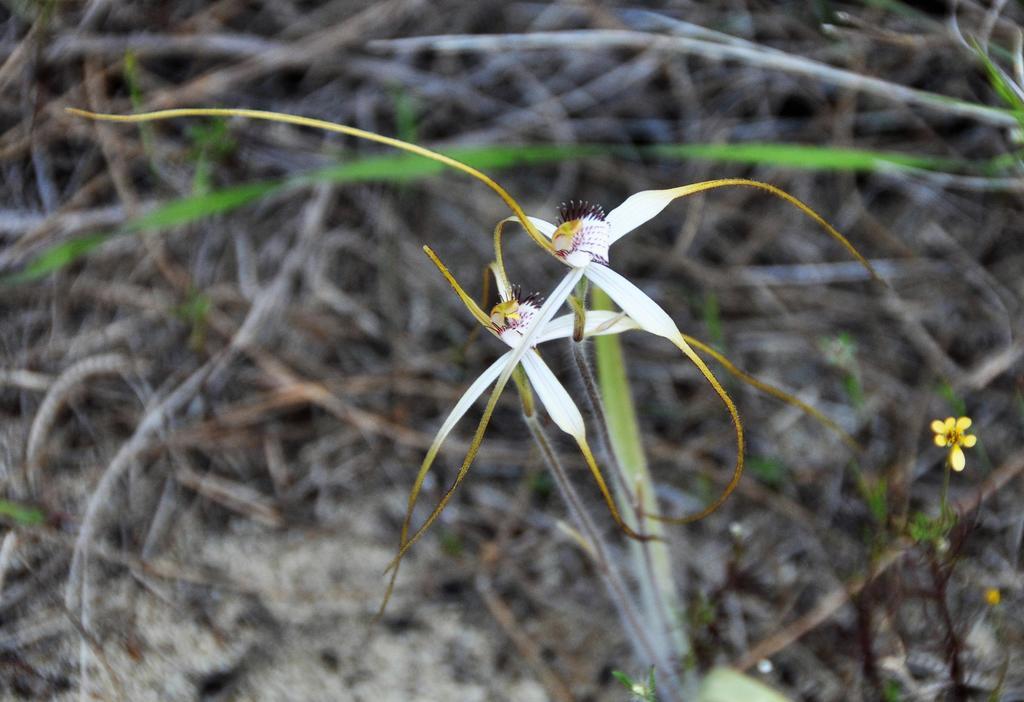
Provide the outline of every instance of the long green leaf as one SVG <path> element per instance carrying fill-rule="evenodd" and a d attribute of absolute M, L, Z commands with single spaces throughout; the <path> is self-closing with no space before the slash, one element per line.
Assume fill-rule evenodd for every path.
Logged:
<path fill-rule="evenodd" d="M 282 187 L 282 183 L 263 182 L 248 184 L 170 202 L 136 218 L 131 219 L 116 231 L 91 233 L 55 245 L 45 250 L 36 257 L 20 272 L 0 278 L 0 284 L 14 284 L 35 280 L 74 262 L 115 236 L 135 233 L 146 230 L 158 230 L 187 224 L 217 214 L 228 212 L 264 196 Z"/>
<path fill-rule="evenodd" d="M 280 189 L 281 184 L 274 182 L 259 182 L 229 188 L 171 202 L 146 214 L 131 220 L 122 227 L 122 233 L 131 233 L 147 230 L 159 230 L 187 224 L 214 215 L 231 211 Z"/>
<path fill-rule="evenodd" d="M 958 171 L 971 170 L 975 164 L 962 160 L 900 153 L 796 144 L 756 143 L 733 144 L 676 144 L 652 146 L 644 150 L 649 153 L 661 157 L 695 159 L 756 165 L 768 165 L 809 170 L 871 172 L 886 168 L 911 168 L 941 171 Z"/>
<path fill-rule="evenodd" d="M 658 513 L 655 485 L 648 467 L 634 403 L 626 371 L 626 365 L 618 334 L 594 337 L 598 380 L 612 452 L 622 471 L 625 484 L 641 493 L 642 509 L 645 515 Z M 648 572 L 650 577 L 639 577 L 646 619 L 652 632 L 658 632 L 670 638 L 673 650 L 684 657 L 690 650 L 686 631 L 683 627 L 685 608 L 678 595 L 678 590 L 673 574 L 671 556 L 666 543 L 660 540 L 642 543 L 632 542 L 630 546 L 635 570 L 638 574 Z M 612 301 L 605 292 L 595 287 L 592 292 L 592 303 L 595 309 L 613 309 Z M 642 524 L 630 525 L 654 536 L 662 536 L 663 524 L 642 516 Z M 632 511 L 626 508 L 633 496 L 616 494 L 627 517 Z"/>
<path fill-rule="evenodd" d="M 696 159 L 724 163 L 736 163 L 829 171 L 871 172 L 885 168 L 914 168 L 943 171 L 990 173 L 1007 162 L 984 161 L 974 162 L 908 154 L 792 144 L 742 143 L 738 144 L 673 144 L 636 148 L 617 145 L 549 145 L 466 147 L 446 150 L 446 154 L 477 168 L 494 171 L 521 165 L 532 165 L 605 155 L 627 158 L 639 154 L 668 159 Z M 401 154 L 366 157 L 281 180 L 251 183 L 172 201 L 150 212 L 130 220 L 116 230 L 90 233 L 55 245 L 41 252 L 20 271 L 0 278 L 0 284 L 15 284 L 39 279 L 81 258 L 114 236 L 181 226 L 218 214 L 224 214 L 282 189 L 323 182 L 348 183 L 376 181 L 398 183 L 425 179 L 446 170 L 442 164 L 415 156 Z"/>
<path fill-rule="evenodd" d="M 45 513 L 41 510 L 35 507 L 5 500 L 0 499 L 0 518 L 6 518 L 18 524 L 29 526 L 41 524 L 45 521 L 46 517 Z"/>

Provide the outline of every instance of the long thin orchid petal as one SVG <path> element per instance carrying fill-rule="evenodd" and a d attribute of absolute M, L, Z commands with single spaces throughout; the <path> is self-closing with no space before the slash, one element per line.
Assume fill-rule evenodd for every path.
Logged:
<path fill-rule="evenodd" d="M 477 454 L 485 432 L 500 396 L 524 354 L 533 347 L 538 332 L 561 306 L 582 275 L 582 270 L 574 269 L 560 283 L 538 312 L 534 321 L 526 331 L 517 346 L 509 353 L 504 356 L 505 365 L 492 391 L 463 463 L 453 483 L 442 497 L 438 504 L 425 521 L 400 549 L 398 553 L 387 566 L 385 572 L 395 568 L 405 554 L 422 536 L 434 522 L 449 502 L 455 490 L 466 476 Z"/>
<path fill-rule="evenodd" d="M 659 537 L 640 533 L 631 528 L 623 519 L 617 507 L 605 480 L 598 466 L 591 450 L 585 439 L 581 437 L 577 441 L 580 450 L 596 482 L 604 500 L 614 520 L 621 530 L 629 537 L 640 541 L 661 540 Z"/>
<path fill-rule="evenodd" d="M 557 228 L 555 225 L 538 217 L 528 216 L 528 218 L 538 231 L 549 239 L 552 238 Z"/>
<path fill-rule="evenodd" d="M 492 324 L 489 316 L 483 311 L 472 297 L 465 292 L 445 265 L 440 260 L 429 246 L 424 246 L 423 250 L 440 271 L 464 304 L 477 320 L 482 325 L 487 328 L 491 328 Z"/>
<path fill-rule="evenodd" d="M 737 456 L 732 477 L 726 487 L 716 500 L 699 512 L 681 517 L 667 517 L 651 514 L 651 518 L 667 523 L 678 524 L 684 524 L 698 521 L 711 514 L 719 508 L 729 497 L 738 485 L 743 473 L 745 445 L 742 423 L 735 405 L 731 398 L 705 363 L 693 350 L 680 334 L 678 338 L 672 340 L 676 345 L 698 369 L 714 390 L 727 409 L 734 426 L 737 450 Z"/>
<path fill-rule="evenodd" d="M 520 221 L 515 217 L 508 217 L 498 222 L 495 228 L 493 235 L 493 240 L 495 255 L 495 262 L 502 275 L 507 281 L 508 277 L 506 271 L 504 263 L 502 241 L 503 231 L 506 224 Z M 554 226 L 541 219 L 533 217 L 528 217 L 529 220 L 537 225 L 537 229 L 549 239 L 551 238 L 555 229 Z M 553 257 L 558 258 L 557 254 L 551 246 L 546 246 L 545 251 Z"/>
<path fill-rule="evenodd" d="M 863 255 L 854 247 L 852 243 L 809 206 L 783 190 L 767 183 L 745 179 L 734 178 L 706 181 L 669 189 L 642 191 L 631 196 L 606 216 L 610 226 L 610 239 L 612 243 L 654 217 L 675 199 L 705 191 L 725 187 L 751 187 L 767 192 L 788 202 L 814 221 L 843 246 L 856 260 L 860 262 L 875 279 L 881 281 L 880 276 Z"/>
<path fill-rule="evenodd" d="M 531 325 L 527 328 L 514 350 L 503 377 L 510 376 L 514 368 L 521 360 L 527 351 L 538 343 L 538 340 L 554 315 L 571 294 L 574 287 L 584 273 L 584 269 L 571 269 L 569 273 L 561 280 L 541 307 Z"/>
<path fill-rule="evenodd" d="M 489 424 L 498 400 L 508 381 L 509 376 L 499 377 L 491 393 L 471 442 L 467 453 L 455 479 L 440 500 L 430 515 L 411 537 L 401 545 L 399 551 L 385 569 L 385 573 L 397 568 L 401 560 L 412 546 L 417 542 L 436 520 L 446 507 L 452 496 L 467 474 L 480 448 L 486 429 Z"/>
<path fill-rule="evenodd" d="M 462 395 L 435 436 L 424 458 L 409 495 L 406 512 L 404 517 L 401 531 L 400 548 L 406 544 L 415 506 L 424 481 L 434 462 L 442 445 L 456 425 L 482 394 L 500 374 L 511 350 L 497 360 L 480 375 Z M 384 596 L 375 619 L 379 619 L 383 614 L 393 592 L 398 572 L 398 563 L 391 574 L 391 576 Z"/>
<path fill-rule="evenodd" d="M 353 127 L 322 120 L 275 112 L 249 109 L 203 108 L 190 108 L 170 109 L 131 115 L 97 113 L 75 108 L 65 108 L 68 113 L 95 120 L 126 123 L 137 123 L 184 117 L 239 117 L 283 123 L 335 132 L 385 145 L 430 159 L 460 171 L 482 182 L 503 200 L 536 243 L 546 250 L 551 251 L 551 244 L 537 229 L 514 198 L 494 180 L 475 168 L 439 153 L 414 144 Z"/>
<path fill-rule="evenodd" d="M 512 299 L 513 291 L 509 282 L 498 262 L 494 261 L 488 267 L 490 271 L 493 275 L 496 282 L 496 286 L 500 300 L 506 302 Z"/>
<path fill-rule="evenodd" d="M 609 225 L 609 237 L 611 244 L 633 231 L 656 216 L 675 199 L 686 193 L 675 193 L 676 189 L 641 191 L 631 195 L 617 207 L 613 209 L 607 214 L 606 219 Z"/>
<path fill-rule="evenodd" d="M 499 294 L 502 300 L 506 301 L 511 298 L 512 294 L 511 287 L 504 264 L 502 241 L 502 235 L 505 224 L 511 221 L 518 221 L 513 218 L 507 218 L 497 223 L 495 227 L 493 239 L 495 254 L 495 261 L 490 265 L 493 271 L 498 284 Z"/>
<path fill-rule="evenodd" d="M 633 283 L 608 267 L 600 264 L 592 263 L 585 268 L 586 276 L 608 294 L 624 312 L 642 328 L 652 333 L 671 339 L 679 334 L 678 328 L 670 316 L 645 293 Z"/>
<path fill-rule="evenodd" d="M 521 362 L 531 385 L 551 418 L 560 429 L 577 439 L 585 438 L 585 425 L 582 415 L 569 394 L 537 352 L 525 353 Z"/>
<path fill-rule="evenodd" d="M 651 517 L 665 522 L 680 524 L 696 521 L 709 515 L 725 502 L 738 484 L 743 472 L 744 458 L 744 439 L 742 423 L 733 401 L 703 360 L 691 348 L 667 313 L 631 282 L 607 267 L 597 264 L 590 264 L 586 269 L 586 275 L 607 293 L 609 297 L 645 330 L 668 339 L 693 363 L 711 386 L 724 404 L 734 425 L 737 449 L 737 457 L 732 478 L 722 494 L 706 508 L 695 514 L 674 518 L 651 515 Z"/>
<path fill-rule="evenodd" d="M 602 310 L 586 310 L 584 337 L 617 334 L 640 328 L 638 324 L 624 313 Z M 556 339 L 571 338 L 574 332 L 575 314 L 567 314 L 553 319 L 545 328 L 535 342 L 539 344 Z"/>
<path fill-rule="evenodd" d="M 761 380 L 737 367 L 728 358 L 700 340 L 688 335 L 681 335 L 689 345 L 710 356 L 721 365 L 730 373 L 742 381 L 786 403 L 798 408 L 832 431 L 850 448 L 855 451 L 860 451 L 861 447 L 853 437 L 846 432 L 834 421 L 815 408 L 796 397 L 772 385 Z"/>

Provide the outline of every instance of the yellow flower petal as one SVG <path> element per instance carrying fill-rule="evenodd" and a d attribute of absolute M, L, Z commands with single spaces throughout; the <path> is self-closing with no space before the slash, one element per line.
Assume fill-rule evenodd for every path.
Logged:
<path fill-rule="evenodd" d="M 956 421 L 955 428 L 959 431 L 964 431 L 970 427 L 972 423 L 971 418 L 966 416 L 962 416 Z"/>
<path fill-rule="evenodd" d="M 954 417 L 947 417 L 944 423 L 944 431 L 952 431 L 955 429 L 956 421 Z"/>
<path fill-rule="evenodd" d="M 931 422 L 930 427 L 933 432 L 940 435 L 945 433 L 945 427 L 944 423 L 940 420 L 936 419 Z"/>
<path fill-rule="evenodd" d="M 963 470 L 965 466 L 965 456 L 960 446 L 954 445 L 951 449 L 949 455 L 950 466 L 956 471 L 959 472 Z"/>
<path fill-rule="evenodd" d="M 936 434 L 934 437 L 934 441 L 935 445 L 939 447 L 943 447 L 947 446 L 946 438 L 944 434 Z"/>
<path fill-rule="evenodd" d="M 975 446 L 977 439 L 976 435 L 964 435 L 960 443 L 963 447 L 968 448 Z"/>

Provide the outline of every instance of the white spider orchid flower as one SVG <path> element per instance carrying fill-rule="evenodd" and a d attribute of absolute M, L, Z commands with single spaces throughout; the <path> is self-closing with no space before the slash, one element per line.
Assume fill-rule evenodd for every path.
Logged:
<path fill-rule="evenodd" d="M 540 356 L 535 346 L 548 341 L 572 338 L 575 327 L 575 314 L 568 314 L 551 319 L 582 274 L 570 274 L 560 284 L 544 304 L 538 295 L 523 295 L 518 287 L 509 284 L 502 268 L 496 264 L 491 266 L 497 285 L 500 300 L 488 314 L 467 294 L 432 250 L 425 245 L 424 250 L 480 324 L 510 348 L 482 372 L 463 394 L 446 418 L 432 441 L 412 487 L 402 528 L 400 549 L 388 567 L 392 574 L 378 617 L 383 612 L 392 592 L 400 561 L 408 550 L 436 520 L 465 476 L 477 453 L 497 400 L 514 370 L 520 366 L 540 401 L 555 425 L 575 440 L 616 523 L 631 539 L 646 540 L 653 538 L 636 532 L 624 522 L 588 444 L 583 416 L 568 392 Z M 427 519 L 410 537 L 409 533 L 413 511 L 424 481 L 443 443 L 460 420 L 493 383 L 494 388 L 458 475 Z M 584 337 L 619 333 L 639 327 L 622 312 L 588 311 L 585 318 Z"/>
<path fill-rule="evenodd" d="M 792 204 L 820 225 L 877 278 L 872 267 L 850 242 L 807 205 L 775 186 L 745 179 L 719 179 L 663 190 L 640 191 L 606 214 L 601 206 L 572 201 L 561 206 L 557 225 L 533 216 L 528 218 L 534 227 L 550 240 L 554 256 L 571 269 L 562 282 L 578 281 L 581 273 L 605 292 L 640 328 L 669 340 L 695 365 L 726 406 L 735 428 L 737 455 L 733 476 L 721 495 L 700 512 L 677 518 L 651 516 L 666 522 L 687 523 L 701 519 L 716 510 L 734 490 L 742 474 L 744 457 L 743 427 L 734 403 L 706 364 L 693 350 L 670 316 L 653 300 L 632 282 L 610 268 L 610 249 L 614 243 L 657 215 L 675 199 L 703 191 L 728 186 L 746 186 L 766 191 Z M 510 217 L 500 223 L 495 233 L 495 245 L 500 265 L 501 227 L 515 218 Z M 561 294 L 568 298 L 573 286 L 560 285 L 549 302 L 563 303 L 554 295 Z"/>

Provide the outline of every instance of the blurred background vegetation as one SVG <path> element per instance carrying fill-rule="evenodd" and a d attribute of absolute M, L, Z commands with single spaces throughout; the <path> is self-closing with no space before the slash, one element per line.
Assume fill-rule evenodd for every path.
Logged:
<path fill-rule="evenodd" d="M 613 265 L 662 303 L 682 328 L 836 419 L 863 447 L 855 453 L 794 409 L 729 382 L 749 431 L 748 472 L 735 496 L 708 520 L 667 532 L 694 654 L 681 664 L 699 670 L 733 664 L 797 700 L 1024 699 L 1021 620 L 1024 250 L 1021 240 L 1022 6 L 1018 1 L 503 2 L 458 0 L 134 2 L 5 0 L 0 41 L 0 296 L 0 522 L 0 688 L 8 699 L 73 698 L 82 690 L 104 699 L 617 700 L 628 696 L 615 672 L 644 681 L 648 662 L 635 659 L 591 566 L 559 524 L 564 513 L 509 394 L 465 488 L 407 560 L 389 614 L 371 635 L 367 629 L 386 582 L 380 573 L 396 549 L 406 493 L 432 434 L 463 389 L 500 351 L 490 338 L 468 336 L 474 323 L 420 250 L 429 243 L 476 295 L 504 204 L 479 183 L 423 160 L 314 130 L 240 120 L 184 120 L 131 127 L 93 123 L 65 114 L 65 107 L 121 112 L 192 106 L 251 107 L 322 118 L 428 145 L 490 172 L 533 214 L 553 220 L 560 201 L 581 198 L 612 208 L 633 192 L 720 177 L 751 177 L 785 188 L 823 214 L 873 262 L 891 287 L 880 286 L 793 208 L 754 190 L 717 191 L 678 202 L 614 250 Z M 728 418 L 697 373 L 666 344 L 628 334 L 622 342 L 660 502 L 676 513 L 698 508 L 726 484 L 734 451 Z M 956 525 L 938 519 L 945 452 L 932 444 L 931 419 L 970 414 L 979 442 L 948 488 Z M 510 228 L 510 274 L 530 290 L 548 291 L 561 271 Z M 471 430 L 463 428 L 447 446 L 422 502 L 429 507 L 455 474 Z M 568 352 L 546 358 L 568 380 Z"/>

